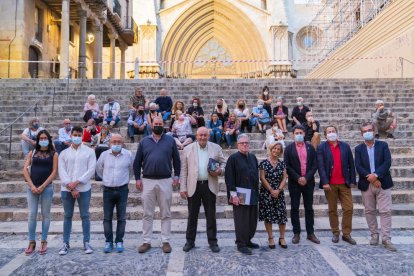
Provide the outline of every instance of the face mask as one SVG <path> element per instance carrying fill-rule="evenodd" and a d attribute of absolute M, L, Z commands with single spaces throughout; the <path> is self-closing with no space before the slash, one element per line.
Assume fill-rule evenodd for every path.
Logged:
<path fill-rule="evenodd" d="M 82 137 L 72 137 L 72 142 L 76 145 L 80 145 L 82 142 Z"/>
<path fill-rule="evenodd" d="M 71 125 L 66 125 L 65 128 L 67 131 L 71 130 Z"/>
<path fill-rule="evenodd" d="M 43 147 L 47 147 L 49 145 L 49 141 L 47 140 L 40 140 L 39 143 L 40 146 Z"/>
<path fill-rule="evenodd" d="M 157 111 L 155 110 L 151 110 L 151 113 L 155 113 Z"/>
<path fill-rule="evenodd" d="M 263 94 L 267 96 L 269 92 L 265 91 Z"/>
<path fill-rule="evenodd" d="M 371 130 L 370 132 L 367 132 L 363 133 L 363 136 L 364 140 L 369 141 L 373 140 L 374 138 L 374 134 Z"/>
<path fill-rule="evenodd" d="M 120 145 L 112 145 L 111 148 L 113 152 L 120 152 L 122 150 L 122 146 Z"/>
<path fill-rule="evenodd" d="M 34 129 L 38 129 L 40 125 L 38 124 L 40 123 L 35 123 L 32 125 Z"/>
<path fill-rule="evenodd" d="M 180 115 L 179 118 L 180 121 L 182 121 L 186 118 L 185 117 L 184 115 Z"/>
<path fill-rule="evenodd" d="M 281 102 L 277 102 L 276 104 L 278 107 L 282 106 L 282 103 Z"/>
<path fill-rule="evenodd" d="M 328 133 L 327 136 L 327 140 L 333 142 L 337 140 L 338 135 L 335 133 Z"/>
<path fill-rule="evenodd" d="M 296 135 L 295 136 L 295 141 L 300 143 L 304 141 L 304 136 L 302 134 L 298 134 Z"/>
<path fill-rule="evenodd" d="M 142 115 L 144 112 L 143 110 L 138 110 L 138 114 Z"/>
<path fill-rule="evenodd" d="M 263 105 L 258 105 L 258 107 L 257 105 L 258 109 L 262 109 L 263 107 Z"/>
<path fill-rule="evenodd" d="M 163 126 L 154 126 L 153 128 L 153 132 L 157 135 L 158 135 L 162 134 L 164 130 Z"/>
<path fill-rule="evenodd" d="M 241 109 L 244 108 L 244 105 L 239 105 L 237 106 Z"/>
<path fill-rule="evenodd" d="M 193 107 L 198 107 L 198 103 L 193 103 Z"/>
<path fill-rule="evenodd" d="M 217 104 L 217 108 L 222 108 L 222 105 Z"/>
<path fill-rule="evenodd" d="M 297 102 L 297 106 L 302 106 L 304 104 L 301 102 Z"/>

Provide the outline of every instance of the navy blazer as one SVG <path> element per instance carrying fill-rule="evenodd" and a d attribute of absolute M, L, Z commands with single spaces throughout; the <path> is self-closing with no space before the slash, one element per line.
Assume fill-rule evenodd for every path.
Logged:
<path fill-rule="evenodd" d="M 332 175 L 332 172 L 334 164 L 333 156 L 330 147 L 329 142 L 323 142 L 318 146 L 317 151 L 317 156 L 318 170 L 320 178 L 320 183 L 319 187 L 322 189 L 324 184 L 329 184 L 330 179 Z M 337 147 L 339 146 L 341 158 L 342 166 L 342 174 L 345 180 L 345 183 L 348 188 L 352 184 L 356 184 L 356 176 L 355 169 L 354 160 L 350 146 L 344 142 L 338 141 Z"/>
<path fill-rule="evenodd" d="M 294 184 L 299 185 L 298 180 L 301 176 L 301 166 L 298 154 L 296 148 L 295 141 L 285 148 L 284 156 L 284 160 L 286 164 L 287 173 L 289 178 L 288 183 L 289 185 Z M 307 152 L 307 160 L 306 173 L 305 177 L 307 181 L 307 185 L 315 185 L 315 180 L 314 176 L 317 170 L 316 152 L 311 144 L 305 143 L 306 148 Z"/>
<path fill-rule="evenodd" d="M 375 171 L 374 173 L 378 175 L 378 178 L 381 183 L 382 189 L 388 189 L 393 187 L 393 183 L 390 171 L 391 163 L 391 154 L 387 143 L 383 141 L 375 140 L 374 149 L 375 167 Z M 369 182 L 367 180 L 367 176 L 371 173 L 366 143 L 362 143 L 355 147 L 355 166 L 357 171 L 359 175 L 358 188 L 363 191 L 367 190 L 369 186 Z"/>

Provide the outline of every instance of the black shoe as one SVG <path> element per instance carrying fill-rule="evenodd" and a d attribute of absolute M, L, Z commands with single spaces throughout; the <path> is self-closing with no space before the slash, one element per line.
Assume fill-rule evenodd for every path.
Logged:
<path fill-rule="evenodd" d="M 261 247 L 259 245 L 250 241 L 247 243 L 247 247 L 253 249 L 258 249 Z"/>
<path fill-rule="evenodd" d="M 189 252 L 193 247 L 194 249 L 195 245 L 193 242 L 186 242 L 186 243 L 183 248 L 184 253 L 185 252 Z"/>
<path fill-rule="evenodd" d="M 241 247 L 237 249 L 240 253 L 247 255 L 252 255 L 252 251 L 247 247 Z"/>
<path fill-rule="evenodd" d="M 209 247 L 213 253 L 217 253 L 220 252 L 220 249 L 218 245 L 217 244 L 213 244 L 209 246 Z"/>
<path fill-rule="evenodd" d="M 338 243 L 339 241 L 339 234 L 333 234 L 332 241 L 334 243 Z"/>
<path fill-rule="evenodd" d="M 283 248 L 283 249 L 287 249 L 288 245 L 287 247 L 287 244 L 283 244 L 282 245 L 281 240 L 285 241 L 284 238 L 279 238 L 279 246 Z"/>
<path fill-rule="evenodd" d="M 394 139 L 396 138 L 392 135 L 394 134 L 392 134 L 391 133 L 387 135 L 387 138 Z"/>

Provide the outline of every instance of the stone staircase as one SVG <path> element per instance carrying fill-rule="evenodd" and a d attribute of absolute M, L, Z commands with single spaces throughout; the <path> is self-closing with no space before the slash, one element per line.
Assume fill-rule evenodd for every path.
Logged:
<path fill-rule="evenodd" d="M 127 103 L 136 86 L 142 87 L 147 98 L 155 99 L 161 88 L 166 88 L 174 100 L 183 100 L 188 106 L 193 96 L 199 96 L 206 115 L 213 109 L 216 98 L 224 98 L 232 111 L 238 98 L 246 98 L 250 109 L 255 105 L 259 92 L 264 85 L 269 85 L 272 97 L 284 96 L 291 113 L 296 96 L 302 96 L 305 100 L 305 104 L 312 108 L 315 118 L 321 122 L 321 129 L 330 124 L 338 126 L 340 139 L 349 143 L 353 149 L 360 142 L 359 123 L 369 119 L 376 99 L 383 99 L 398 116 L 398 128 L 395 140 L 387 140 L 393 156 L 393 164 L 391 169 L 395 184 L 393 191 L 393 215 L 414 216 L 414 141 L 413 134 L 414 112 L 407 108 L 414 104 L 414 80 L 253 80 L 187 80 L 163 79 L 159 80 L 73 80 L 69 82 L 61 80 L 0 80 L 0 131 L 29 107 L 39 100 L 36 114 L 42 125 L 56 136 L 64 118 L 72 119 L 73 125 L 83 125 L 81 118 L 83 105 L 89 94 L 94 94 L 102 109 L 106 97 L 111 95 L 121 104 L 122 116 L 120 127 L 114 130 L 126 136 Z M 22 176 L 23 158 L 20 143 L 20 135 L 35 112 L 30 112 L 14 124 L 11 134 L 11 154 L 8 158 L 10 130 L 0 133 L 0 221 L 22 221 L 27 219 L 26 185 Z M 128 219 L 137 220 L 142 218 L 141 194 L 135 189 L 134 180 L 131 180 L 127 214 Z M 92 187 L 91 220 L 99 220 L 103 219 L 101 184 L 94 181 Z M 232 218 L 232 209 L 227 203 L 224 179 L 220 177 L 220 191 L 217 201 L 217 218 Z M 52 210 L 52 220 L 63 221 L 63 209 L 60 200 L 60 183 L 58 179 L 53 183 L 55 192 Z M 176 191 L 173 198 L 172 215 L 174 219 L 184 219 L 188 216 L 186 203 Z M 327 217 L 327 204 L 323 191 L 316 188 L 314 198 L 315 217 Z M 261 149 L 264 139 L 263 134 L 251 133 L 252 151 L 261 159 L 265 158 L 266 151 Z M 360 192 L 353 189 L 354 216 L 363 216 L 363 209 Z M 137 148 L 137 143 L 132 144 L 126 139 L 126 147 L 134 153 Z M 223 153 L 227 156 L 236 151 L 225 149 Z M 286 140 L 287 145 L 293 141 L 290 133 Z M 79 220 L 79 212 L 75 207 L 75 219 Z M 290 204 L 289 192 L 285 192 L 286 200 Z M 205 217 L 202 209 L 200 217 Z"/>

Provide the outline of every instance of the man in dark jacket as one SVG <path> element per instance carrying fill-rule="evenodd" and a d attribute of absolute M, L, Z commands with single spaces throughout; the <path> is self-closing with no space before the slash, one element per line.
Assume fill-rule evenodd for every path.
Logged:
<path fill-rule="evenodd" d="M 381 229 L 382 243 L 389 251 L 396 251 L 396 247 L 391 242 L 391 235 L 392 222 L 391 215 L 392 199 L 391 190 L 393 183 L 390 172 L 391 162 L 391 155 L 387 142 L 379 141 L 374 139 L 374 126 L 370 123 L 364 123 L 361 128 L 361 133 L 364 139 L 364 143 L 359 144 L 355 149 L 355 166 L 359 175 L 358 188 L 361 190 L 367 223 L 371 233 L 370 245 L 379 245 L 379 240 L 378 227 L 376 215 L 376 209 L 378 204 L 379 213 L 381 221 Z"/>
<path fill-rule="evenodd" d="M 255 234 L 257 226 L 258 214 L 259 184 L 259 177 L 258 162 L 256 156 L 249 152 L 249 136 L 245 134 L 240 134 L 237 140 L 238 152 L 233 154 L 228 158 L 225 170 L 225 179 L 229 201 L 233 206 L 233 212 L 236 236 L 236 242 L 238 251 L 244 254 L 249 255 L 253 254 L 250 248 L 256 249 L 260 246 L 251 241 Z M 241 195 L 242 191 L 246 192 L 243 198 Z M 250 198 L 250 202 L 246 201 Z M 251 196 L 247 195 L 248 192 Z"/>
<path fill-rule="evenodd" d="M 324 189 L 325 195 L 328 202 L 329 218 L 331 228 L 333 235 L 331 242 L 338 243 L 340 233 L 337 207 L 338 199 L 340 201 L 343 213 L 342 222 L 342 239 L 350 244 L 355 245 L 356 241 L 351 237 L 352 225 L 353 206 L 351 189 L 351 185 L 355 185 L 356 179 L 354 161 L 350 147 L 347 143 L 338 140 L 337 128 L 334 126 L 328 126 L 324 132 L 327 141 L 319 145 L 317 149 L 317 154 L 318 170 L 320 178 L 320 188 Z"/>
<path fill-rule="evenodd" d="M 307 239 L 317 244 L 321 243 L 314 233 L 314 220 L 313 197 L 315 182 L 314 175 L 317 170 L 316 152 L 313 146 L 304 142 L 304 136 L 305 132 L 303 126 L 298 125 L 294 127 L 293 132 L 295 142 L 286 147 L 284 155 L 288 177 L 288 185 L 291 202 L 291 218 L 294 236 L 291 243 L 295 244 L 299 243 L 301 229 L 299 217 L 299 208 L 301 195 L 303 196 L 303 200 L 305 211 L 305 218 L 307 235 Z"/>

